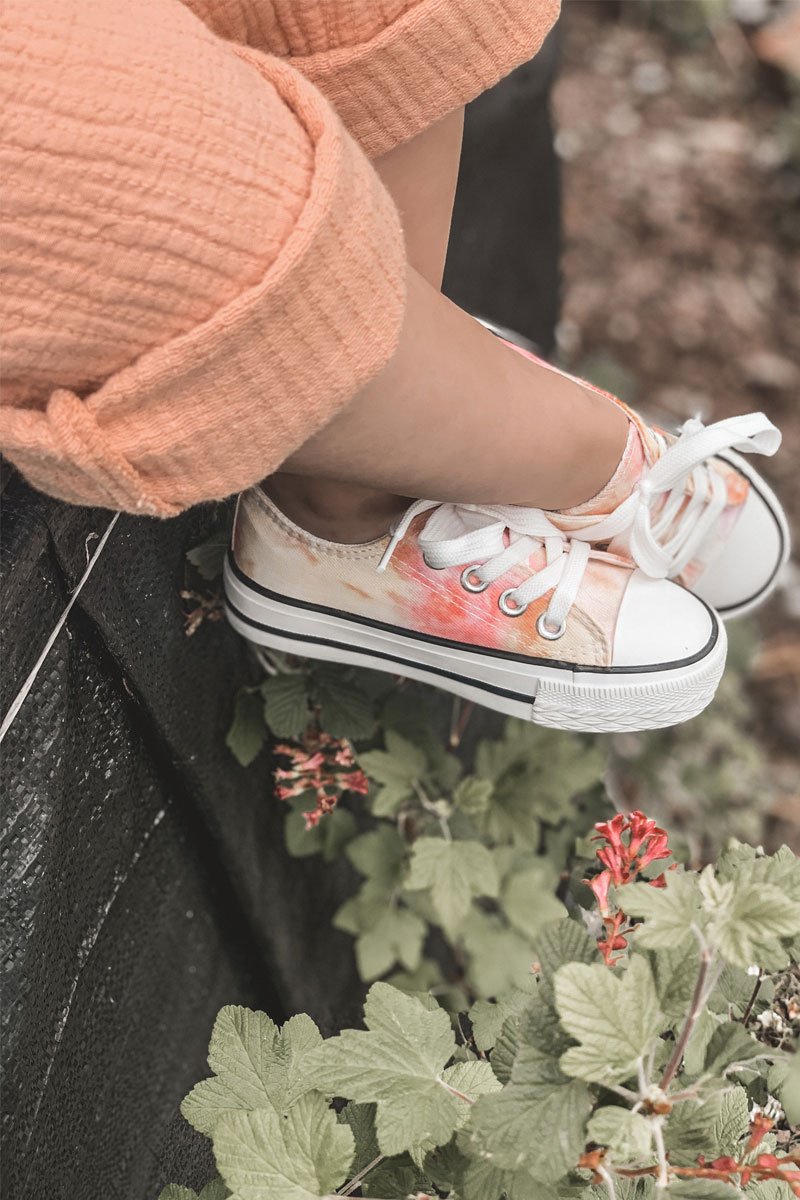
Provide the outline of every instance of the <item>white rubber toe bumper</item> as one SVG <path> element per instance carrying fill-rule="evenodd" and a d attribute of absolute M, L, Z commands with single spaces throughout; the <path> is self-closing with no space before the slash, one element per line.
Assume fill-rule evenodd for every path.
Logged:
<path fill-rule="evenodd" d="M 732 530 L 692 589 L 724 618 L 744 615 L 761 605 L 773 590 L 790 552 L 790 536 L 787 521 L 781 505 L 774 493 L 746 459 L 732 451 L 721 456 L 738 470 L 750 483 L 750 490 L 742 510 Z"/>
<path fill-rule="evenodd" d="M 423 635 L 283 596 L 252 581 L 229 558 L 225 570 L 226 613 L 233 627 L 249 641 L 288 653 L 385 671 L 426 682 L 501 712 L 555 728 L 591 732 L 637 731 L 670 726 L 689 720 L 703 710 L 714 696 L 725 662 L 727 644 L 723 625 L 703 603 L 673 583 L 648 580 L 634 572 L 620 611 L 614 656 L 621 659 L 608 668 L 580 667 L 566 662 L 498 653 L 485 648 Z"/>

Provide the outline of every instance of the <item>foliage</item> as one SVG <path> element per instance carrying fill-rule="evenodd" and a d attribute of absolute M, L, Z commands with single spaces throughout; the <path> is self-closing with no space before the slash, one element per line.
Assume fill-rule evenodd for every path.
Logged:
<path fill-rule="evenodd" d="M 696 874 L 669 862 L 663 874 L 653 872 L 670 858 L 662 831 L 639 812 L 597 824 L 597 854 L 588 889 L 577 880 L 567 897 L 570 914 L 545 923 L 532 938 L 536 959 L 519 986 L 448 1012 L 426 991 L 411 993 L 381 981 L 372 984 L 364 1007 L 364 1026 L 324 1040 L 308 1016 L 295 1016 L 280 1029 L 264 1014 L 230 1006 L 219 1013 L 208 1053 L 213 1076 L 199 1083 L 184 1101 L 182 1115 L 212 1142 L 220 1177 L 203 1192 L 203 1200 L 316 1200 L 334 1195 L 449 1197 L 453 1200 L 573 1200 L 746 1197 L 783 1200 L 800 1195 L 800 1157 L 782 1123 L 781 1100 L 797 1103 L 794 1045 L 758 1040 L 773 996 L 770 980 L 790 972 L 800 953 L 800 862 L 786 846 L 770 857 L 733 842 L 717 863 Z M 452 837 L 460 818 L 453 799 L 428 814 L 440 825 L 439 836 L 421 835 L 407 848 L 396 830 L 384 823 L 349 843 L 351 857 L 374 892 L 425 896 L 423 910 L 456 941 L 469 927 L 470 910 L 502 895 L 502 870 L 492 869 L 492 853 L 478 841 Z M 502 779 L 509 768 L 513 729 L 493 748 L 488 760 Z M 621 942 L 613 956 L 603 952 L 608 917 L 621 913 Z M 403 759 L 408 782 L 418 783 L 426 765 L 410 748 Z M 440 869 L 459 900 L 435 898 Z M 194 1193 L 171 1184 L 160 1200 L 190 1200 Z M 600 894 L 600 912 L 581 903 Z M 460 797 L 479 793 L 459 783 Z M 486 822 L 487 805 L 476 805 Z"/>

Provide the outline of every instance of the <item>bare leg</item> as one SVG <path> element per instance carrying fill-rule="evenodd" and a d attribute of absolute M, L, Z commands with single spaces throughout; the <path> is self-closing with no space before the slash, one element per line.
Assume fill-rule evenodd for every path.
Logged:
<path fill-rule="evenodd" d="M 391 362 L 320 432 L 304 444 L 268 482 L 267 491 L 288 515 L 307 530 L 335 541 L 363 541 L 380 535 L 413 497 L 563 508 L 588 500 L 610 479 L 622 455 L 627 434 L 627 417 L 607 400 L 533 363 L 505 346 L 439 293 L 454 198 L 463 116 L 459 111 L 375 163 L 403 215 L 409 257 L 408 304 L 400 345 Z"/>

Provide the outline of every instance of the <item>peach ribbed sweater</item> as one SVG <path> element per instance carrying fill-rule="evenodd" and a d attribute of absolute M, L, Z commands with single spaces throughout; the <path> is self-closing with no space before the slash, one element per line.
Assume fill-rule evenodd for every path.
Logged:
<path fill-rule="evenodd" d="M 557 14 L 557 0 L 128 0 L 5 0 L 0 26 L 3 188 L 1 449 L 34 486 L 68 501 L 163 516 L 246 487 L 274 470 L 385 364 L 395 347 L 403 312 L 404 249 L 398 214 L 369 161 L 465 102 L 535 53 Z"/>

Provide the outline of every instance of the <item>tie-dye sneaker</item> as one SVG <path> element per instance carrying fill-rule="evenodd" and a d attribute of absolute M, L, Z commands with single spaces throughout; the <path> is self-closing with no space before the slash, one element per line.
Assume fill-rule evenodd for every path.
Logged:
<path fill-rule="evenodd" d="M 556 728 L 591 731 L 641 730 L 679 724 L 700 712 L 713 698 L 727 653 L 724 627 L 708 606 L 672 581 L 649 579 L 626 559 L 564 536 L 539 509 L 414 502 L 390 536 L 360 545 L 335 544 L 310 535 L 285 517 L 259 487 L 241 495 L 225 577 L 227 615 L 235 628 L 249 640 L 281 651 L 382 670 L 428 682 L 499 711 Z"/>
<path fill-rule="evenodd" d="M 521 354 L 603 396 L 625 410 L 631 422 L 626 452 L 612 480 L 596 497 L 579 507 L 547 514 L 556 526 L 572 536 L 631 559 L 648 577 L 674 579 L 713 607 L 724 619 L 745 614 L 762 604 L 774 589 L 790 551 L 789 527 L 780 503 L 771 488 L 743 457 L 742 453 L 775 454 L 782 435 L 762 412 L 724 419 L 706 427 L 698 418 L 687 421 L 676 435 L 649 425 L 617 398 L 586 381 L 571 376 L 511 342 L 505 342 Z"/>

